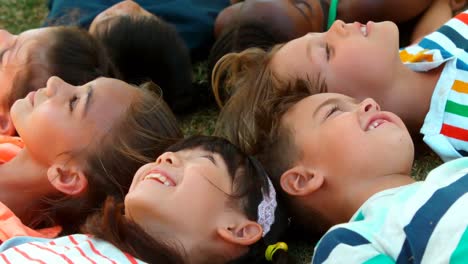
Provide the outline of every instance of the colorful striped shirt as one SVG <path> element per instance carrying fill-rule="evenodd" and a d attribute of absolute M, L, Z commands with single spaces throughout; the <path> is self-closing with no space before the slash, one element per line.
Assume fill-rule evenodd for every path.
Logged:
<path fill-rule="evenodd" d="M 135 264 L 143 262 L 120 250 L 108 242 L 82 234 L 77 234 L 53 239 L 48 239 L 29 237 L 17 237 L 6 241 L 0 247 L 0 263 L 69 263 L 110 263 L 117 264 L 124 263 Z"/>
<path fill-rule="evenodd" d="M 428 71 L 436 68 L 445 63 L 443 70 L 433 92 L 429 111 L 420 132 L 424 135 L 423 140 L 445 161 L 468 155 L 468 9 L 450 20 L 438 30 L 424 37 L 419 43 L 400 50 L 400 58 L 411 69 L 417 71 Z"/>
<path fill-rule="evenodd" d="M 337 225 L 331 228 L 321 239 L 316 246 L 312 263 L 468 263 L 468 156 L 448 162 L 431 171 L 425 181 L 417 182 L 396 188 L 385 190 L 374 195 L 366 201 L 354 215 L 348 223 Z"/>

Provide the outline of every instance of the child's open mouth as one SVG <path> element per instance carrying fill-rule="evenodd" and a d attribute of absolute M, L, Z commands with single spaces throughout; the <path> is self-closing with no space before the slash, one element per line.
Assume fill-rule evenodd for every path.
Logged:
<path fill-rule="evenodd" d="M 166 176 L 158 172 L 150 171 L 144 178 L 144 180 L 154 180 L 166 186 L 175 186 L 175 184 L 173 180 Z"/>

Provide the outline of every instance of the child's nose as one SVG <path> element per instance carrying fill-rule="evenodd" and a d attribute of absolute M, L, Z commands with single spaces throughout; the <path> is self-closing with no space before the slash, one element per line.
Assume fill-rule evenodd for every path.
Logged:
<path fill-rule="evenodd" d="M 365 112 L 380 111 L 380 107 L 376 101 L 371 98 L 366 98 L 368 99 L 364 99 L 359 106 L 361 112 L 362 111 L 364 114 Z"/>
<path fill-rule="evenodd" d="M 167 164 L 174 165 L 174 166 L 178 165 L 179 161 L 176 154 L 173 152 L 165 152 L 157 158 L 156 163 L 157 164 Z"/>
<path fill-rule="evenodd" d="M 341 20 L 336 20 L 332 25 L 329 30 L 329 32 L 331 32 L 335 33 L 340 36 L 345 36 L 347 35 L 347 31 L 345 27 L 345 23 Z"/>
<path fill-rule="evenodd" d="M 125 0 L 118 4 L 118 9 L 123 12 L 129 12 L 139 10 L 140 6 L 136 3 L 133 1 L 129 0 Z"/>
<path fill-rule="evenodd" d="M 56 76 L 53 76 L 49 78 L 46 85 L 46 95 L 49 97 L 53 96 L 57 94 L 58 90 L 60 90 L 60 92 L 66 92 L 71 88 L 69 84 L 64 81 L 60 78 Z"/>
<path fill-rule="evenodd" d="M 0 51 L 8 47 L 5 46 L 9 44 L 14 37 L 15 35 L 12 34 L 6 30 L 2 29 L 0 29 Z"/>

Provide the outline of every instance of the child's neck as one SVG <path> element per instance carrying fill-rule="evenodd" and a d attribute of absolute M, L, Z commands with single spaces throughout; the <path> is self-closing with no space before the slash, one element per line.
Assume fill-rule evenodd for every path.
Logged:
<path fill-rule="evenodd" d="M 47 167 L 35 161 L 29 154 L 28 150 L 24 147 L 17 155 L 17 156 L 8 162 L 0 166 L 0 201 L 6 205 L 26 224 L 34 213 L 34 209 L 38 208 L 40 204 L 40 199 L 50 193 L 54 190 L 47 178 Z"/>
<path fill-rule="evenodd" d="M 407 185 L 415 182 L 415 180 L 408 175 L 404 174 L 394 174 L 390 175 L 387 175 L 376 177 L 371 180 L 362 182 L 354 188 L 340 196 L 341 203 L 335 203 L 335 208 L 327 208 L 329 213 L 328 217 L 332 222 L 334 224 L 338 224 L 348 222 L 351 218 L 367 200 L 376 194 L 382 191 Z"/>
<path fill-rule="evenodd" d="M 443 69 L 444 65 L 439 66 L 439 67 L 428 72 L 414 72 L 403 65 L 401 72 L 395 79 L 394 88 L 390 92 L 397 96 L 393 96 L 396 100 L 389 103 L 387 110 L 391 111 L 401 117 L 411 134 L 414 135 L 418 134 L 424 122 L 424 120 L 429 110 L 432 96 Z"/>

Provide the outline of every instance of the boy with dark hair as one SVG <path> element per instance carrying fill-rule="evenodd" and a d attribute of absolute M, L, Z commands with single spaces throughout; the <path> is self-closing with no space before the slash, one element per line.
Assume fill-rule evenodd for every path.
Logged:
<path fill-rule="evenodd" d="M 468 158 L 463 158 L 448 162 L 433 170 L 424 182 L 415 182 L 410 176 L 414 153 L 414 149 L 410 134 L 399 117 L 392 113 L 381 111 L 379 106 L 373 99 L 366 99 L 361 102 L 340 94 L 323 93 L 306 97 L 304 93 L 291 93 L 287 96 L 277 96 L 261 106 L 257 120 L 257 154 L 277 186 L 281 189 L 295 217 L 306 228 L 321 232 L 332 226 L 316 245 L 313 263 L 342 263 L 345 258 L 347 263 L 363 263 L 367 261 L 381 261 L 385 263 L 402 262 L 445 263 L 462 261 L 467 254 L 468 214 L 464 209 L 468 204 Z"/>

